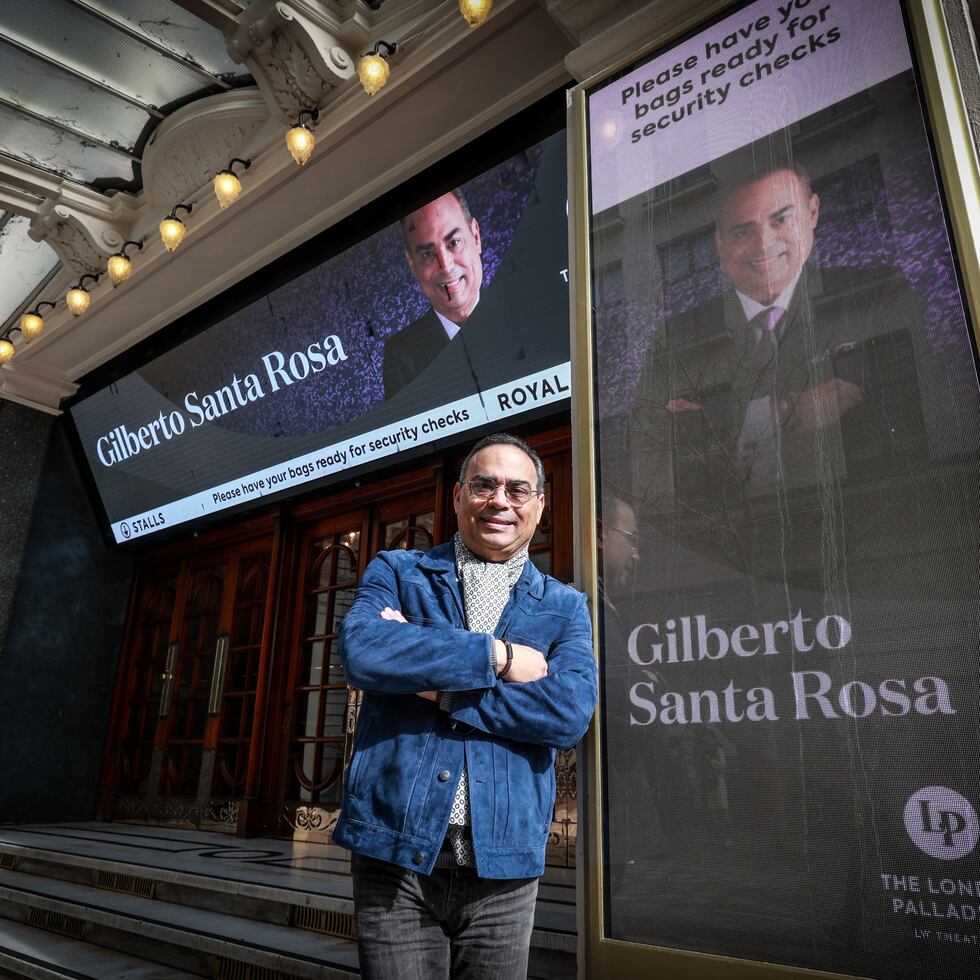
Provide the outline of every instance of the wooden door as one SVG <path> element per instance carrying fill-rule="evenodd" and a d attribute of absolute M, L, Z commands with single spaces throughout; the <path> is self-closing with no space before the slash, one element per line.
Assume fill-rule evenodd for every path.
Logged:
<path fill-rule="evenodd" d="M 109 773 L 111 785 L 106 788 L 111 795 L 145 796 L 148 790 L 166 666 L 171 649 L 171 633 L 176 610 L 180 569 L 177 563 L 170 562 L 143 571 L 137 582 L 129 627 L 128 659 L 131 665 L 125 678 L 127 689 L 124 695 L 126 710 L 119 735 L 117 753 Z"/>
<path fill-rule="evenodd" d="M 179 622 L 173 654 L 166 665 L 157 741 L 160 765 L 155 786 L 160 796 L 170 801 L 197 800 L 214 663 L 220 636 L 224 643 L 225 631 L 226 584 L 232 559 L 222 555 L 207 561 L 192 563 L 189 573 L 190 579 Z"/>
<path fill-rule="evenodd" d="M 253 738 L 253 709 L 265 627 L 272 536 L 263 537 L 171 559 L 141 569 L 133 603 L 104 772 L 100 811 L 111 818 L 182 824 L 234 831 L 237 815 L 234 801 L 243 790 Z"/>
<path fill-rule="evenodd" d="M 361 693 L 347 685 L 337 646 L 338 627 L 351 604 L 365 566 L 378 551 L 412 547 L 425 550 L 437 543 L 436 519 L 439 484 L 434 480 L 430 488 L 403 493 L 356 510 L 349 510 L 309 524 L 300 531 L 294 592 L 296 596 L 290 644 L 290 666 L 283 713 L 278 833 L 301 839 L 327 840 L 339 814 L 343 776 L 350 757 Z"/>
<path fill-rule="evenodd" d="M 331 516 L 305 527 L 300 536 L 297 574 L 293 577 L 294 619 L 281 731 L 279 796 L 280 806 L 278 832 L 297 831 L 297 837 L 309 832 L 326 832 L 331 816 L 339 805 L 342 777 L 349 743 L 347 720 L 351 699 L 336 644 L 339 627 L 356 594 L 357 584 L 365 566 L 369 529 L 367 508 Z"/>
<path fill-rule="evenodd" d="M 209 787 L 202 781 L 201 796 L 210 796 L 204 819 L 232 826 L 237 822 L 239 801 L 247 795 L 249 774 L 256 769 L 256 748 L 259 734 L 256 730 L 259 689 L 269 655 L 268 643 L 269 625 L 267 611 L 272 574 L 272 556 L 268 547 L 248 549 L 238 557 L 228 642 L 220 649 L 211 696 L 209 720 L 212 728 L 206 743 L 215 747 Z"/>

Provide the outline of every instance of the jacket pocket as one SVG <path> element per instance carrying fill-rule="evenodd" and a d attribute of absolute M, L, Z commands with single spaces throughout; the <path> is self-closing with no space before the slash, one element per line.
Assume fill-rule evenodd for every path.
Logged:
<path fill-rule="evenodd" d="M 364 767 L 364 758 L 367 753 L 368 737 L 374 722 L 373 713 L 365 718 L 363 708 L 355 729 L 354 747 L 346 781 L 346 792 L 352 796 L 356 796 L 359 777 Z"/>

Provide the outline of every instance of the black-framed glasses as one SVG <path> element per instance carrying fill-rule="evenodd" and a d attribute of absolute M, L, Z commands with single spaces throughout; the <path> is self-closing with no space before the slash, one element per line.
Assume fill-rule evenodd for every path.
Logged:
<path fill-rule="evenodd" d="M 496 494 L 498 487 L 503 487 L 507 500 L 516 507 L 527 503 L 533 496 L 538 495 L 541 491 L 534 488 L 526 481 L 511 481 L 499 482 L 491 477 L 483 476 L 478 476 L 466 481 L 460 481 L 462 486 L 467 487 L 471 495 L 477 500 L 486 501 L 492 498 Z"/>

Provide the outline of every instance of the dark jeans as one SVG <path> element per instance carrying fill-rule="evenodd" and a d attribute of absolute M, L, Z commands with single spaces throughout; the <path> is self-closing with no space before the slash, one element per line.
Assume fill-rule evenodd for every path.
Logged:
<path fill-rule="evenodd" d="M 351 863 L 361 976 L 367 980 L 439 980 L 451 977 L 455 980 L 517 980 L 526 976 L 538 878 L 499 880 L 478 878 L 470 868 L 436 869 L 429 876 L 355 853 Z"/>

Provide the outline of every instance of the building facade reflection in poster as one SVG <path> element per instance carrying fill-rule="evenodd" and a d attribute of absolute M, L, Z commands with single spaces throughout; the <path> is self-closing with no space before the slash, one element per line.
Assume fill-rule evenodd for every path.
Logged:
<path fill-rule="evenodd" d="M 605 921 L 608 938 L 876 978 L 961 978 L 980 975 L 980 769 L 977 765 L 980 501 L 980 400 L 973 349 L 899 0 L 834 0 L 824 4 L 760 0 L 735 11 L 592 91 L 588 99 L 602 617 Z"/>

